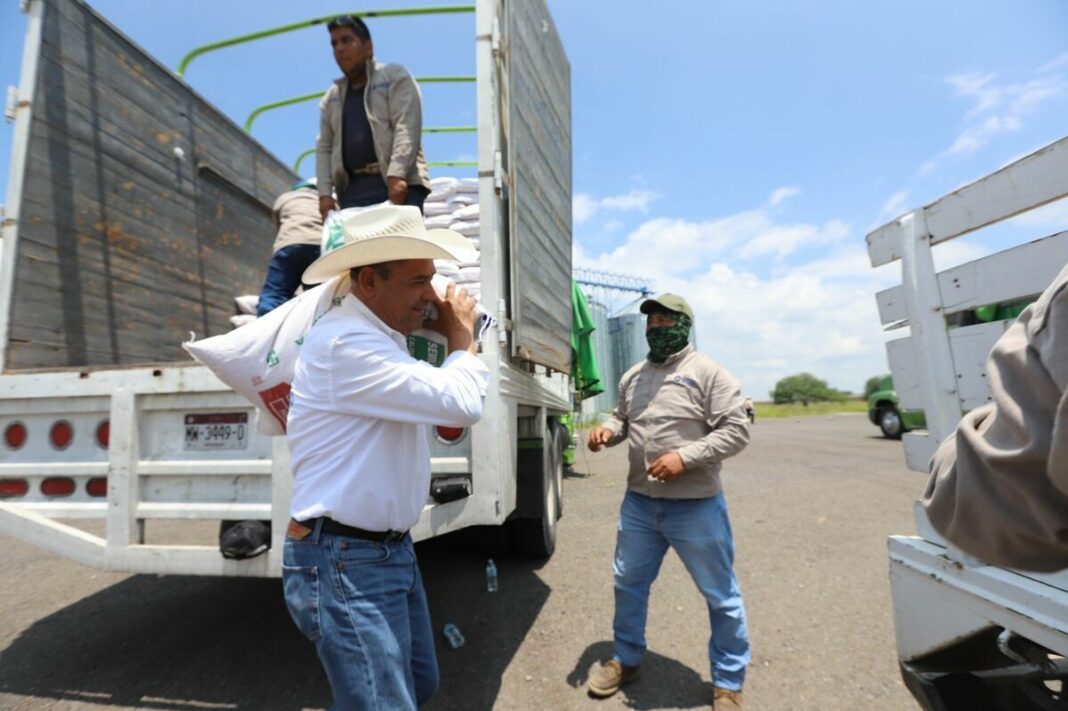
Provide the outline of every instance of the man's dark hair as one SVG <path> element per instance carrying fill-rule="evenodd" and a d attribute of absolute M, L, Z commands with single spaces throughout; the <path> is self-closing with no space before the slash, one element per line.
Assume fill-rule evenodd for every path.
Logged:
<path fill-rule="evenodd" d="M 378 277 L 384 280 L 388 280 L 390 278 L 393 262 L 383 262 L 375 264 L 361 266 L 350 269 L 350 280 L 354 283 L 358 283 L 359 274 L 362 269 L 369 268 L 373 269 Z"/>
<path fill-rule="evenodd" d="M 355 35 L 366 43 L 372 39 L 368 28 L 361 18 L 351 15 L 343 15 L 331 19 L 327 25 L 328 32 L 343 27 L 347 27 L 351 29 Z"/>

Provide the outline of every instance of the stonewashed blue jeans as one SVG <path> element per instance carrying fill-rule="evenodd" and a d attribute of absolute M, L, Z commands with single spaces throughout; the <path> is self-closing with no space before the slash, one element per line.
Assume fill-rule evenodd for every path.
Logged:
<path fill-rule="evenodd" d="M 742 595 L 733 570 L 733 540 L 724 495 L 698 499 L 674 499 L 652 498 L 628 490 L 621 506 L 614 563 L 615 605 L 614 629 L 615 659 L 625 666 L 639 666 L 646 649 L 645 631 L 650 589 L 669 547 L 675 549 L 706 601 L 712 629 L 708 651 L 714 685 L 725 689 L 740 690 L 744 684 L 745 672 L 751 658 Z"/>
<path fill-rule="evenodd" d="M 313 641 L 334 694 L 333 708 L 342 711 L 399 711 L 417 708 L 426 703 L 438 687 L 439 675 L 426 597 L 410 535 L 396 543 L 380 543 L 322 532 L 320 520 L 306 539 L 286 538 L 283 559 L 283 585 L 287 608 L 300 631 Z"/>

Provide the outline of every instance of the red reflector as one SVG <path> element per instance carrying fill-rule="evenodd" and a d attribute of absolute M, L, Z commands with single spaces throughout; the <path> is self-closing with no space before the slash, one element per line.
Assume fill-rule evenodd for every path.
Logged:
<path fill-rule="evenodd" d="M 464 432 L 463 428 L 439 426 L 436 429 L 438 436 L 442 439 L 451 442 L 458 440 L 462 436 Z"/>
<path fill-rule="evenodd" d="M 25 426 L 20 422 L 15 422 L 7 426 L 4 435 L 5 441 L 8 447 L 12 449 L 18 449 L 22 447 L 26 440 L 27 436 L 27 431 Z"/>
<path fill-rule="evenodd" d="M 66 477 L 54 477 L 45 479 L 40 486 L 41 493 L 47 496 L 67 496 L 71 494 L 75 491 L 75 483 L 73 479 Z"/>
<path fill-rule="evenodd" d="M 5 498 L 23 496 L 28 492 L 29 488 L 27 481 L 23 479 L 0 479 L 0 498 Z"/>
<path fill-rule="evenodd" d="M 96 477 L 88 480 L 86 487 L 87 492 L 90 496 L 99 497 L 103 497 L 107 495 L 107 481 L 106 477 Z"/>
<path fill-rule="evenodd" d="M 109 445 L 110 429 L 109 420 L 103 420 L 98 426 L 96 432 L 96 438 L 99 445 L 104 448 L 107 449 Z"/>
<path fill-rule="evenodd" d="M 53 446 L 57 449 L 64 449 L 70 445 L 73 438 L 73 429 L 69 421 L 61 420 L 54 423 L 50 431 L 50 440 Z"/>

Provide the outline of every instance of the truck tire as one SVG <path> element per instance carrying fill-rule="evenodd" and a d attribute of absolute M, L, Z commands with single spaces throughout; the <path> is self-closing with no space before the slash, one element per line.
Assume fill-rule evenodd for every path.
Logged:
<path fill-rule="evenodd" d="M 905 429 L 904 425 L 899 412 L 894 406 L 880 408 L 878 419 L 878 423 L 883 434 L 886 438 L 895 440 L 900 439 Z"/>
<path fill-rule="evenodd" d="M 544 559 L 551 557 L 555 549 L 557 526 L 559 516 L 557 482 L 562 476 L 562 451 L 558 445 L 558 439 L 550 428 L 545 437 L 541 449 L 541 466 L 530 468 L 520 474 L 520 479 L 517 483 L 517 493 L 524 501 L 516 503 L 520 516 L 508 522 L 512 549 L 520 555 L 533 558 Z"/>

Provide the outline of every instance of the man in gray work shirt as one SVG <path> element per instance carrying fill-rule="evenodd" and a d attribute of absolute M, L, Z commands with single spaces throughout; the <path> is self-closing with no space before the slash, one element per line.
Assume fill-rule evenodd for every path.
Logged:
<path fill-rule="evenodd" d="M 649 592 L 668 548 L 674 548 L 707 602 L 712 629 L 709 652 L 714 687 L 713 708 L 717 711 L 735 711 L 742 708 L 742 688 L 750 654 L 742 596 L 733 569 L 733 541 L 720 479 L 721 461 L 743 450 L 750 437 L 739 382 L 721 366 L 694 350 L 688 339 L 693 320 L 692 308 L 680 296 L 665 294 L 642 303 L 641 312 L 647 315 L 648 358 L 625 373 L 619 384 L 619 402 L 612 418 L 589 434 L 588 445 L 592 452 L 627 441 L 629 445 L 628 487 L 621 507 L 614 564 L 615 602 L 613 659 L 592 669 L 588 689 L 593 696 L 609 696 L 636 677 L 646 648 L 645 632 Z"/>
<path fill-rule="evenodd" d="M 331 86 L 320 101 L 320 131 L 316 146 L 316 167 L 321 216 L 325 219 L 331 209 L 365 206 L 385 202 L 413 205 L 420 208 L 429 192 L 429 176 L 421 145 L 422 119 L 419 89 L 414 79 L 403 66 L 375 62 L 370 31 L 359 17 L 339 16 L 328 23 L 334 57 L 344 75 Z"/>

